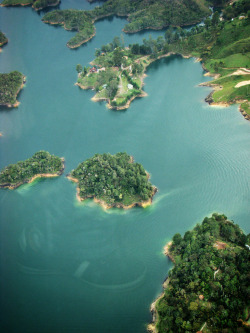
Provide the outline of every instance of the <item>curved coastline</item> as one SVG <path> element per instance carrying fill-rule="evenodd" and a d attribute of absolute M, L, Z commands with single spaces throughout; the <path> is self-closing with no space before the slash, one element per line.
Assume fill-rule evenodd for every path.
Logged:
<path fill-rule="evenodd" d="M 157 297 L 153 303 L 151 303 L 150 310 L 150 311 L 152 315 L 152 319 L 151 323 L 147 325 L 147 328 L 148 332 L 154 333 L 158 333 L 158 331 L 156 327 L 157 320 L 157 316 L 158 316 L 156 308 L 156 304 L 164 295 L 164 290 L 167 289 L 169 282 L 169 277 L 167 277 L 164 281 L 162 285 L 163 287 L 163 292 Z M 163 253 L 174 263 L 175 263 L 175 259 L 174 258 L 171 254 L 169 250 L 173 242 L 171 241 L 170 241 L 164 246 Z"/>
<path fill-rule="evenodd" d="M 20 182 L 16 184 L 7 184 L 9 183 L 4 184 L 0 184 L 0 188 L 8 189 L 12 190 L 17 188 L 24 184 L 29 184 L 36 180 L 36 179 L 41 178 L 51 178 L 61 176 L 65 168 L 65 166 L 64 162 L 65 162 L 64 158 L 61 158 L 61 160 L 63 164 L 62 169 L 60 170 L 56 173 L 43 173 L 34 175 L 32 178 L 24 180 L 23 182 Z"/>
<path fill-rule="evenodd" d="M 4 106 L 9 108 L 18 107 L 20 104 L 20 102 L 16 100 L 17 101 L 13 104 L 9 103 L 0 103 L 0 106 Z M 16 99 L 20 91 L 24 88 L 24 84 L 26 83 L 26 76 L 23 76 L 23 81 L 21 85 L 17 91 L 15 95 L 15 99 Z"/>
<path fill-rule="evenodd" d="M 81 202 L 87 199 L 93 199 L 94 202 L 98 204 L 103 208 L 106 210 L 106 209 L 115 208 L 121 208 L 126 210 L 137 206 L 138 207 L 146 208 L 152 204 L 153 197 L 156 193 L 158 190 L 154 185 L 153 188 L 152 197 L 145 201 L 135 202 L 130 205 L 125 205 L 121 203 L 117 202 L 119 203 L 108 204 L 103 200 L 99 199 L 94 196 L 89 196 L 83 197 L 85 198 L 80 197 L 80 189 L 78 185 L 76 191 L 77 189 L 76 197 L 79 202 Z M 78 179 L 73 177 L 69 174 L 66 177 L 73 182 L 78 184 L 79 183 Z M 148 172 L 147 175 L 149 176 Z"/>

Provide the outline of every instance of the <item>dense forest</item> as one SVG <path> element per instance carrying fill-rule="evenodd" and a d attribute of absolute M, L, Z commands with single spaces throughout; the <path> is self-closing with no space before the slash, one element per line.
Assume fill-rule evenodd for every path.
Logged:
<path fill-rule="evenodd" d="M 0 105 L 11 106 L 15 106 L 16 102 L 17 103 L 16 99 L 17 95 L 21 88 L 23 84 L 24 78 L 23 74 L 17 71 L 13 71 L 8 74 L 4 74 L 0 73 Z"/>
<path fill-rule="evenodd" d="M 8 40 L 4 34 L 0 31 L 0 47 L 7 43 L 8 41 Z"/>
<path fill-rule="evenodd" d="M 21 6 L 32 5 L 33 9 L 39 10 L 43 9 L 49 6 L 55 6 L 59 4 L 60 2 L 60 0 L 3 0 L 1 4 L 3 6 L 16 6 L 23 5 Z"/>
<path fill-rule="evenodd" d="M 95 32 L 94 22 L 104 17 L 116 15 L 123 16 L 127 16 L 129 23 L 125 26 L 124 31 L 131 33 L 146 29 L 161 29 L 169 25 L 180 26 L 193 24 L 199 22 L 205 17 L 209 15 L 210 11 L 204 0 L 167 0 L 163 1 L 159 0 L 152 0 L 149 2 L 146 0 L 109 0 L 104 2 L 102 6 L 97 6 L 95 9 L 87 11 L 81 10 L 58 10 L 48 13 L 42 18 L 45 23 L 64 25 L 64 29 L 77 31 L 77 34 L 68 41 L 67 46 L 73 48 L 77 47 L 84 43 L 93 37 Z"/>
<path fill-rule="evenodd" d="M 192 231 L 187 231 L 183 237 L 179 234 L 174 235 L 171 246 L 169 245 L 168 254 L 173 259 L 175 264 L 169 275 L 165 284 L 166 288 L 163 295 L 156 303 L 157 318 L 156 329 L 158 333 L 197 332 L 203 328 L 203 332 L 246 332 L 249 327 L 245 322 L 249 319 L 249 285 L 250 257 L 249 246 L 250 236 L 247 237 L 237 225 L 227 220 L 226 215 L 213 214 L 210 218 L 206 217 L 201 224 L 197 224 Z"/>
<path fill-rule="evenodd" d="M 104 201 L 109 207 L 116 206 L 127 206 L 146 201 L 152 198 L 155 193 L 156 188 L 152 186 L 148 179 L 148 175 L 141 164 L 137 163 L 134 163 L 132 157 L 125 153 L 119 153 L 112 155 L 108 153 L 100 154 L 95 154 L 94 156 L 79 164 L 77 168 L 70 173 L 69 178 L 78 180 L 79 194 L 80 199 L 93 198 Z"/>
<path fill-rule="evenodd" d="M 68 9 L 66 10 L 57 10 L 47 13 L 42 19 L 44 23 L 63 25 L 66 30 L 73 30 L 77 31 L 77 34 L 71 38 L 67 44 L 67 46 L 71 48 L 75 48 L 79 46 L 83 43 L 87 41 L 94 36 L 95 32 L 95 28 L 93 24 L 94 17 L 92 13 L 87 11 L 79 10 Z"/>
<path fill-rule="evenodd" d="M 32 178 L 39 175 L 49 176 L 58 176 L 63 173 L 64 167 L 63 159 L 56 156 L 52 155 L 45 151 L 39 151 L 30 158 L 24 161 L 17 162 L 16 164 L 11 164 L 5 168 L 0 172 L 0 187 L 13 189 L 19 186 L 32 180 Z"/>

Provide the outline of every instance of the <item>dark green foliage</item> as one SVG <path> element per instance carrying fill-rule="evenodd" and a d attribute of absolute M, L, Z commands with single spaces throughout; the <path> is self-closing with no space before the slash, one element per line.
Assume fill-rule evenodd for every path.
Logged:
<path fill-rule="evenodd" d="M 9 187 L 14 188 L 19 186 L 24 183 L 28 182 L 31 178 L 39 174 L 53 174 L 58 175 L 62 173 L 64 167 L 62 159 L 56 156 L 52 155 L 45 151 L 40 151 L 35 153 L 32 157 L 24 161 L 21 161 L 15 164 L 11 164 L 5 168 L 0 172 L 0 187 Z"/>
<path fill-rule="evenodd" d="M 205 17 L 209 15 L 210 11 L 206 6 L 204 0 L 167 0 L 163 1 L 159 0 L 151 0 L 150 2 L 146 0 L 107 0 L 102 6 L 98 6 L 94 9 L 89 11 L 79 10 L 58 10 L 48 13 L 43 17 L 43 21 L 47 23 L 58 24 L 64 25 L 65 29 L 78 31 L 77 35 L 70 40 L 67 45 L 70 47 L 77 47 L 91 38 L 95 34 L 94 22 L 104 17 L 116 15 L 128 16 L 129 23 L 125 26 L 124 31 L 127 32 L 135 32 L 141 30 L 150 28 L 157 29 L 161 29 L 166 26 L 173 25 L 177 26 L 193 24 L 199 22 Z M 117 39 L 113 39 L 113 48 L 124 45 Z"/>
<path fill-rule="evenodd" d="M 146 200 L 152 197 L 154 193 L 153 187 L 148 180 L 148 177 L 142 165 L 138 163 L 133 163 L 131 157 L 126 153 L 118 153 L 114 155 L 103 153 L 105 154 L 96 154 L 91 158 L 79 164 L 77 168 L 71 172 L 70 176 L 76 178 L 79 182 L 79 186 L 80 190 L 79 194 L 82 199 L 95 197 L 104 201 L 110 205 L 117 203 L 128 205 Z"/>
<path fill-rule="evenodd" d="M 23 74 L 17 71 L 14 71 L 8 74 L 0 74 L 0 105 L 14 105 L 16 102 L 16 97 L 23 83 L 24 78 Z"/>
<path fill-rule="evenodd" d="M 247 238 L 237 225 L 227 220 L 226 215 L 213 214 L 210 218 L 206 218 L 191 231 L 186 232 L 183 239 L 179 233 L 173 237 L 173 243 L 169 250 L 176 262 L 175 267 L 169 272 L 169 283 L 163 297 L 157 302 L 158 321 L 157 326 L 160 332 L 198 332 L 206 322 L 206 332 L 220 332 L 227 328 L 229 332 L 236 332 L 238 327 L 242 326 L 240 319 L 247 320 L 244 313 L 249 303 L 249 290 L 248 286 L 250 263 L 249 265 L 250 254 L 249 249 L 245 246 Z"/>
<path fill-rule="evenodd" d="M 10 6 L 27 5 L 32 5 L 33 8 L 37 10 L 45 8 L 49 6 L 53 6 L 57 5 L 60 1 L 56 0 L 4 0 L 3 2 L 2 0 L 2 5 L 6 6 Z"/>
<path fill-rule="evenodd" d="M 67 10 L 56 10 L 48 13 L 44 16 L 42 20 L 46 23 L 64 25 L 66 30 L 76 30 L 78 33 L 73 37 L 69 41 L 66 45 L 72 48 L 76 47 L 87 41 L 95 33 L 95 29 L 92 21 L 94 18 L 90 11 L 76 10 L 69 9 Z"/>
<path fill-rule="evenodd" d="M 143 0 L 108 0 L 100 7 L 93 10 L 94 13 L 98 16 L 103 16 L 109 14 L 115 14 L 127 16 L 130 15 L 128 19 L 130 23 L 125 26 L 124 31 L 127 32 L 134 32 L 149 28 L 160 29 L 171 24 L 176 25 L 183 25 L 192 24 L 200 21 L 201 19 L 209 14 L 208 8 L 204 6 L 204 2 L 193 0 L 164 0 L 166 1 L 156 0 L 149 1 Z"/>
<path fill-rule="evenodd" d="M 76 70 L 79 74 L 80 73 L 83 71 L 83 68 L 81 64 L 77 64 L 76 66 Z"/>
<path fill-rule="evenodd" d="M 0 31 L 0 46 L 1 46 L 7 43 L 8 41 L 8 40 L 4 34 Z"/>

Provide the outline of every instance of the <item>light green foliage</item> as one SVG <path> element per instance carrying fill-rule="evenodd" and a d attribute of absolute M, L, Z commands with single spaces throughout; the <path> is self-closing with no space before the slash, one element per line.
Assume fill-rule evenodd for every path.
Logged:
<path fill-rule="evenodd" d="M 63 171 L 63 161 L 59 157 L 52 155 L 45 151 L 40 151 L 35 153 L 32 157 L 24 161 L 21 161 L 15 164 L 11 164 L 5 168 L 0 172 L 0 187 L 6 187 L 11 186 L 14 188 L 19 186 L 24 183 L 29 181 L 33 177 L 39 174 L 48 174 L 46 173 L 58 175 Z"/>
<path fill-rule="evenodd" d="M 9 104 L 12 105 L 16 103 L 16 96 L 22 85 L 24 77 L 23 74 L 17 71 L 13 71 L 8 74 L 0 74 L 0 105 L 5 105 Z"/>
<path fill-rule="evenodd" d="M 226 215 L 213 214 L 210 218 L 206 218 L 191 231 L 187 232 L 183 239 L 179 233 L 173 237 L 173 243 L 169 250 L 175 261 L 175 267 L 169 272 L 169 283 L 163 297 L 157 302 L 156 307 L 158 314 L 157 328 L 159 333 L 168 332 L 198 332 L 206 322 L 206 332 L 231 332 L 244 332 L 241 319 L 245 321 L 248 315 L 246 309 L 249 305 L 249 299 L 248 276 L 250 268 L 250 252 L 245 245 L 248 239 L 238 226 L 227 220 Z M 223 246 L 218 248 L 218 244 Z"/>
<path fill-rule="evenodd" d="M 104 201 L 110 205 L 117 203 L 128 205 L 146 200 L 153 196 L 153 187 L 149 181 L 146 173 L 142 165 L 138 163 L 133 163 L 130 156 L 126 153 L 118 153 L 114 155 L 103 153 L 105 154 L 96 154 L 91 158 L 79 164 L 77 168 L 71 172 L 70 176 L 76 178 L 79 182 L 79 186 L 80 190 L 79 194 L 82 199 L 95 197 Z"/>

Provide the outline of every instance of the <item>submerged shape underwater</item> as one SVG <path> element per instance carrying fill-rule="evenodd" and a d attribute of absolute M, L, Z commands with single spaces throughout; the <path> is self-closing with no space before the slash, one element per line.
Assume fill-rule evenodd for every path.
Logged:
<path fill-rule="evenodd" d="M 161 285 L 172 265 L 162 252 L 165 245 L 177 231 L 182 234 L 204 218 L 215 211 L 225 214 L 245 231 L 249 233 L 250 165 L 250 122 L 245 120 L 235 106 L 217 108 L 208 106 L 204 100 L 212 89 L 197 85 L 211 79 L 205 76 L 200 63 L 176 56 L 159 60 L 148 67 L 144 89 L 148 96 L 133 101 L 127 111 L 108 110 L 103 102 L 95 103 L 90 100 L 94 92 L 81 90 L 74 85 L 77 75 L 75 70 L 76 64 L 87 65 L 94 57 L 95 49 L 121 34 L 126 19 L 116 18 L 96 22 L 97 34 L 91 41 L 76 50 L 67 49 L 66 44 L 73 32 L 44 24 L 37 13 L 28 8 L 0 8 L 0 28 L 10 39 L 0 55 L 0 73 L 19 69 L 28 79 L 18 99 L 21 103 L 18 108 L 9 110 L 1 109 L 0 120 L 0 168 L 31 156 L 37 151 L 42 149 L 65 158 L 65 172 L 61 177 L 41 180 L 13 191 L 0 190 L 0 286 L 2 319 L 0 326 L 3 332 L 127 332 L 143 333 L 151 320 L 150 305 L 162 289 Z M 106 212 L 92 201 L 78 203 L 75 196 L 75 185 L 67 180 L 65 176 L 82 161 L 91 157 L 96 153 L 125 151 L 143 165 L 151 176 L 151 182 L 160 190 L 154 197 L 152 206 L 145 209 L 135 208 L 128 211 L 113 209 Z M 148 32 L 124 36 L 126 44 L 140 42 L 150 34 L 154 37 L 161 35 L 161 31 Z M 93 5 L 74 0 L 60 6 L 80 8 L 89 8 Z"/>

